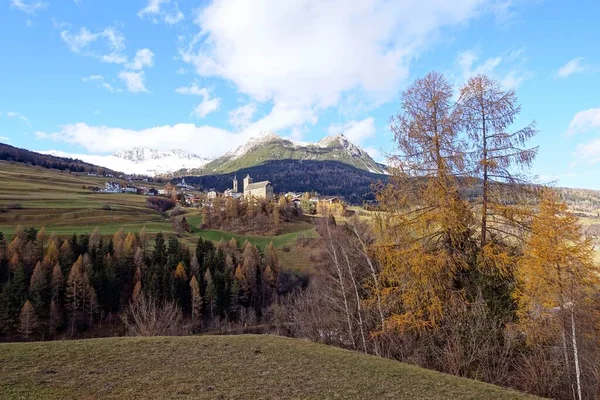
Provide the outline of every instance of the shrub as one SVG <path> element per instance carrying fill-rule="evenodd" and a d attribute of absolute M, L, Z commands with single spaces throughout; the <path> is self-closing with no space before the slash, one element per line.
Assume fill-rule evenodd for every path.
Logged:
<path fill-rule="evenodd" d="M 147 296 L 141 296 L 138 300 L 130 303 L 124 314 L 122 315 L 122 319 L 129 334 L 133 336 L 174 336 L 184 334 L 183 317 L 181 309 L 173 302 L 167 301 L 159 302 L 151 297 Z"/>
<path fill-rule="evenodd" d="M 180 216 L 186 214 L 185 209 L 184 211 L 181 207 L 177 206 L 172 210 L 170 211 L 169 216 L 171 217 L 175 217 Z"/>
<path fill-rule="evenodd" d="M 176 202 L 171 199 L 159 197 L 151 197 L 146 200 L 147 207 L 156 210 L 160 212 L 165 212 L 172 209 L 176 206 Z"/>

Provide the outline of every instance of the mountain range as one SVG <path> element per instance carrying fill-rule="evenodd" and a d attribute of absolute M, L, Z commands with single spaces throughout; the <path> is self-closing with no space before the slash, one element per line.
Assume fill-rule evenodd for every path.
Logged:
<path fill-rule="evenodd" d="M 178 170 L 192 168 L 200 168 L 211 160 L 196 155 L 188 153 L 182 150 L 160 151 L 144 147 L 138 147 L 125 151 L 118 152 L 112 155 L 105 156 L 78 154 L 68 153 L 54 150 L 50 151 L 42 151 L 41 154 L 51 155 L 56 157 L 77 159 L 95 165 L 130 174 L 155 176 L 159 175 L 168 174 Z"/>
<path fill-rule="evenodd" d="M 144 147 L 139 147 L 106 156 L 75 154 L 58 151 L 45 151 L 40 153 L 59 157 L 77 159 L 96 165 L 131 174 L 155 176 L 164 175 L 212 175 L 232 173 L 241 169 L 253 167 L 272 161 L 283 160 L 312 161 L 335 161 L 375 174 L 386 174 L 386 166 L 375 162 L 368 153 L 352 143 L 343 135 L 328 136 L 316 143 L 302 143 L 283 138 L 274 133 L 265 133 L 260 136 L 251 139 L 246 143 L 212 160 L 180 150 L 160 151 Z"/>

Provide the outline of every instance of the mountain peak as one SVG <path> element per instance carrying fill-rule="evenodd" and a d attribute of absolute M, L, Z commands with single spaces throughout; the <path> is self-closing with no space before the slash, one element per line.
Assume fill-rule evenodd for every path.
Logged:
<path fill-rule="evenodd" d="M 117 152 L 112 156 L 137 163 L 141 163 L 150 160 L 162 160 L 167 158 L 185 160 L 202 160 L 202 158 L 197 155 L 186 152 L 180 149 L 176 149 L 168 151 L 161 151 L 145 147 L 135 147 L 128 150 Z"/>
<path fill-rule="evenodd" d="M 242 145 L 209 163 L 205 167 L 205 171 L 211 173 L 228 173 L 251 166 L 258 165 L 271 160 L 282 160 L 286 159 L 295 160 L 338 161 L 371 172 L 385 174 L 386 168 L 376 162 L 365 152 L 351 142 L 342 134 L 328 136 L 315 143 L 300 143 L 277 135 L 271 132 L 266 132 L 252 138 Z"/>

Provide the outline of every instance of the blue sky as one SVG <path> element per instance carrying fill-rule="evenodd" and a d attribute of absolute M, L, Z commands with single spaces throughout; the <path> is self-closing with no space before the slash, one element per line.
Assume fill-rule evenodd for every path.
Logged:
<path fill-rule="evenodd" d="M 557 181 L 557 185 L 600 189 L 600 29 L 597 25 L 600 5 L 598 1 L 526 0 L 409 0 L 405 1 L 287 0 L 215 0 L 211 1 L 171 0 L 3 0 L 0 4 L 0 141 L 35 150 L 59 150 L 77 154 L 108 154 L 138 145 L 164 149 L 180 148 L 207 157 L 217 156 L 266 130 L 304 141 L 316 141 L 327 135 L 342 132 L 380 161 L 393 149 L 387 121 L 398 109 L 399 93 L 415 79 L 434 69 L 441 72 L 458 87 L 472 74 L 486 72 L 517 92 L 523 110 L 515 128 L 535 120 L 540 133 L 532 143 L 541 147 L 533 171 L 543 181 Z"/>

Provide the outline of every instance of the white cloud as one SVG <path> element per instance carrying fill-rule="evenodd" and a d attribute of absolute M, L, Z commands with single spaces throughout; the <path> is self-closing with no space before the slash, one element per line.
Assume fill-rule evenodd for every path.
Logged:
<path fill-rule="evenodd" d="M 592 140 L 586 143 L 580 144 L 576 147 L 575 154 L 577 161 L 582 161 L 588 164 L 595 164 L 600 163 L 600 138 Z"/>
<path fill-rule="evenodd" d="M 571 136 L 580 133 L 584 133 L 592 131 L 598 131 L 600 134 L 600 107 L 578 112 L 573 118 L 569 124 L 568 128 L 567 135 Z M 589 164 L 595 164 L 600 163 L 600 136 L 588 142 L 577 145 L 575 151 L 576 163 L 581 162 L 579 161 Z"/>
<path fill-rule="evenodd" d="M 372 100 L 386 100 L 397 94 L 399 84 L 407 78 L 409 62 L 429 45 L 444 27 L 462 25 L 484 11 L 481 0 L 463 0 L 451 2 L 441 0 L 423 1 L 400 1 L 366 0 L 354 2 L 343 0 L 322 1 L 318 0 L 297 1 L 285 0 L 275 3 L 265 0 L 215 0 L 199 12 L 195 21 L 201 31 L 189 44 L 179 50 L 182 60 L 193 65 L 199 75 L 220 77 L 233 82 L 239 91 L 260 102 L 270 101 L 281 102 L 298 107 L 327 107 L 336 105 L 347 92 L 357 90 Z"/>
<path fill-rule="evenodd" d="M 104 80 L 104 77 L 101 75 L 90 75 L 90 76 L 82 78 L 83 83 L 84 82 L 93 81 L 100 81 Z"/>
<path fill-rule="evenodd" d="M 138 146 L 141 142 L 146 146 L 160 150 L 169 150 L 179 145 L 184 146 L 187 150 L 205 157 L 216 157 L 228 150 L 236 143 L 241 143 L 246 137 L 241 134 L 234 134 L 230 132 L 209 126 L 197 126 L 193 124 L 183 124 L 160 126 L 139 130 L 125 129 L 103 126 L 90 126 L 84 123 L 76 123 L 62 126 L 58 132 L 49 133 L 43 132 L 36 132 L 36 136 L 40 139 L 48 139 L 80 146 L 92 153 L 110 153 Z"/>
<path fill-rule="evenodd" d="M 4 136 L 0 136 L 0 142 L 4 142 L 5 143 L 10 142 L 10 139 L 9 138 Z"/>
<path fill-rule="evenodd" d="M 15 8 L 28 14 L 34 15 L 38 11 L 47 8 L 48 4 L 41 1 L 28 2 L 24 0 L 11 0 L 11 7 Z"/>
<path fill-rule="evenodd" d="M 148 16 L 150 17 L 153 23 L 158 23 L 160 18 L 166 24 L 173 25 L 184 19 L 184 15 L 179 9 L 177 2 L 175 2 L 171 5 L 171 0 L 148 0 L 146 7 L 139 11 L 137 15 L 141 18 Z"/>
<path fill-rule="evenodd" d="M 382 162 L 384 161 L 384 157 L 379 149 L 372 146 L 367 147 L 363 148 L 374 160 L 378 162 Z"/>
<path fill-rule="evenodd" d="M 187 73 L 187 70 L 184 68 L 179 68 L 176 70 L 176 74 L 179 75 L 183 75 Z"/>
<path fill-rule="evenodd" d="M 176 93 L 184 95 L 190 95 L 201 96 L 203 99 L 201 103 L 197 105 L 195 109 L 192 111 L 192 115 L 194 115 L 200 118 L 203 118 L 207 115 L 219 109 L 221 103 L 221 99 L 217 98 L 211 98 L 211 94 L 209 89 L 199 87 L 195 82 L 189 87 L 180 87 L 175 89 Z"/>
<path fill-rule="evenodd" d="M 135 70 L 140 70 L 147 66 L 152 68 L 153 64 L 153 60 L 154 54 L 150 49 L 145 48 L 137 50 L 134 59 L 131 63 L 127 65 L 127 68 Z"/>
<path fill-rule="evenodd" d="M 584 72 L 587 68 L 587 66 L 583 64 L 584 58 L 582 57 L 578 57 L 569 61 L 564 65 L 560 68 L 558 70 L 556 75 L 561 78 L 565 78 L 577 73 Z"/>
<path fill-rule="evenodd" d="M 352 142 L 356 144 L 360 144 L 364 142 L 364 140 L 375 136 L 376 130 L 373 117 L 369 117 L 360 121 L 352 121 L 342 124 L 333 124 L 328 128 L 328 132 L 330 135 L 343 134 Z"/>
<path fill-rule="evenodd" d="M 122 92 L 122 89 L 113 87 L 112 85 L 107 82 L 102 82 L 101 85 L 103 88 L 110 92 Z"/>
<path fill-rule="evenodd" d="M 194 95 L 198 96 L 209 97 L 210 95 L 210 91 L 206 88 L 201 88 L 195 83 L 194 83 L 189 87 L 179 87 L 175 89 L 175 92 L 179 94 L 186 95 Z"/>
<path fill-rule="evenodd" d="M 28 125 L 31 126 L 30 122 L 28 118 L 22 114 L 18 112 L 12 111 L 8 111 L 4 113 L 8 118 L 16 118 L 21 120 Z"/>
<path fill-rule="evenodd" d="M 83 83 L 84 82 L 98 82 L 99 86 L 105 89 L 110 92 L 122 92 L 122 89 L 113 87 L 110 83 L 106 82 L 104 77 L 101 75 L 92 75 L 82 78 Z"/>
<path fill-rule="evenodd" d="M 207 115 L 217 110 L 220 106 L 221 100 L 218 98 L 213 98 L 211 99 L 204 99 L 192 112 L 192 114 L 200 118 L 204 118 Z"/>
<path fill-rule="evenodd" d="M 121 54 L 125 47 L 125 38 L 116 28 L 108 27 L 101 31 L 93 32 L 82 26 L 78 32 L 73 33 L 68 30 L 64 29 L 60 33 L 62 39 L 74 53 L 90 56 L 97 58 L 104 62 L 122 64 L 126 62 L 127 58 Z"/>
<path fill-rule="evenodd" d="M 103 126 L 90 126 L 83 122 L 61 126 L 59 130 L 51 133 L 40 131 L 35 133 L 38 139 L 47 139 L 59 142 L 64 142 L 81 147 L 94 154 L 114 152 L 138 146 L 142 142 L 145 146 L 162 150 L 169 150 L 179 145 L 185 146 L 186 150 L 208 158 L 216 157 L 239 146 L 249 139 L 267 131 L 281 132 L 288 129 L 299 131 L 297 127 L 309 120 L 312 124 L 317 123 L 317 117 L 310 109 L 296 109 L 284 104 L 275 104 L 270 113 L 239 132 L 234 132 L 210 126 L 197 126 L 193 124 L 181 124 L 160 126 L 137 130 Z"/>
<path fill-rule="evenodd" d="M 600 107 L 598 107 L 578 112 L 569 123 L 567 134 L 569 135 L 573 135 L 577 133 L 581 133 L 596 129 L 600 130 Z"/>
<path fill-rule="evenodd" d="M 145 77 L 144 75 L 144 71 L 135 72 L 133 71 L 121 71 L 118 76 L 125 84 L 128 91 L 133 93 L 148 92 L 144 82 Z"/>
<path fill-rule="evenodd" d="M 298 107 L 285 103 L 282 102 L 274 104 L 269 114 L 258 120 L 252 123 L 243 130 L 248 136 L 255 136 L 263 132 L 276 132 L 280 133 L 289 129 L 297 131 L 307 124 L 313 125 L 318 122 L 318 116 L 316 110 L 310 107 Z"/>
<path fill-rule="evenodd" d="M 235 128 L 244 128 L 248 126 L 257 110 L 257 104 L 249 103 L 233 110 L 229 112 L 229 118 L 228 120 L 230 125 Z"/>
<path fill-rule="evenodd" d="M 538 179 L 536 180 L 541 184 L 546 184 L 556 182 L 562 179 L 567 178 L 575 177 L 578 175 L 571 173 L 563 173 L 561 174 L 545 174 L 539 175 Z"/>
<path fill-rule="evenodd" d="M 488 58 L 480 62 L 479 54 L 473 50 L 467 50 L 459 53 L 455 61 L 455 68 L 458 72 L 455 82 L 458 86 L 464 84 L 470 77 L 482 74 L 488 75 L 499 80 L 502 85 L 505 89 L 516 89 L 526 80 L 532 77 L 532 73 L 523 69 L 522 65 L 524 58 L 524 51 L 520 49 L 497 56 Z"/>

